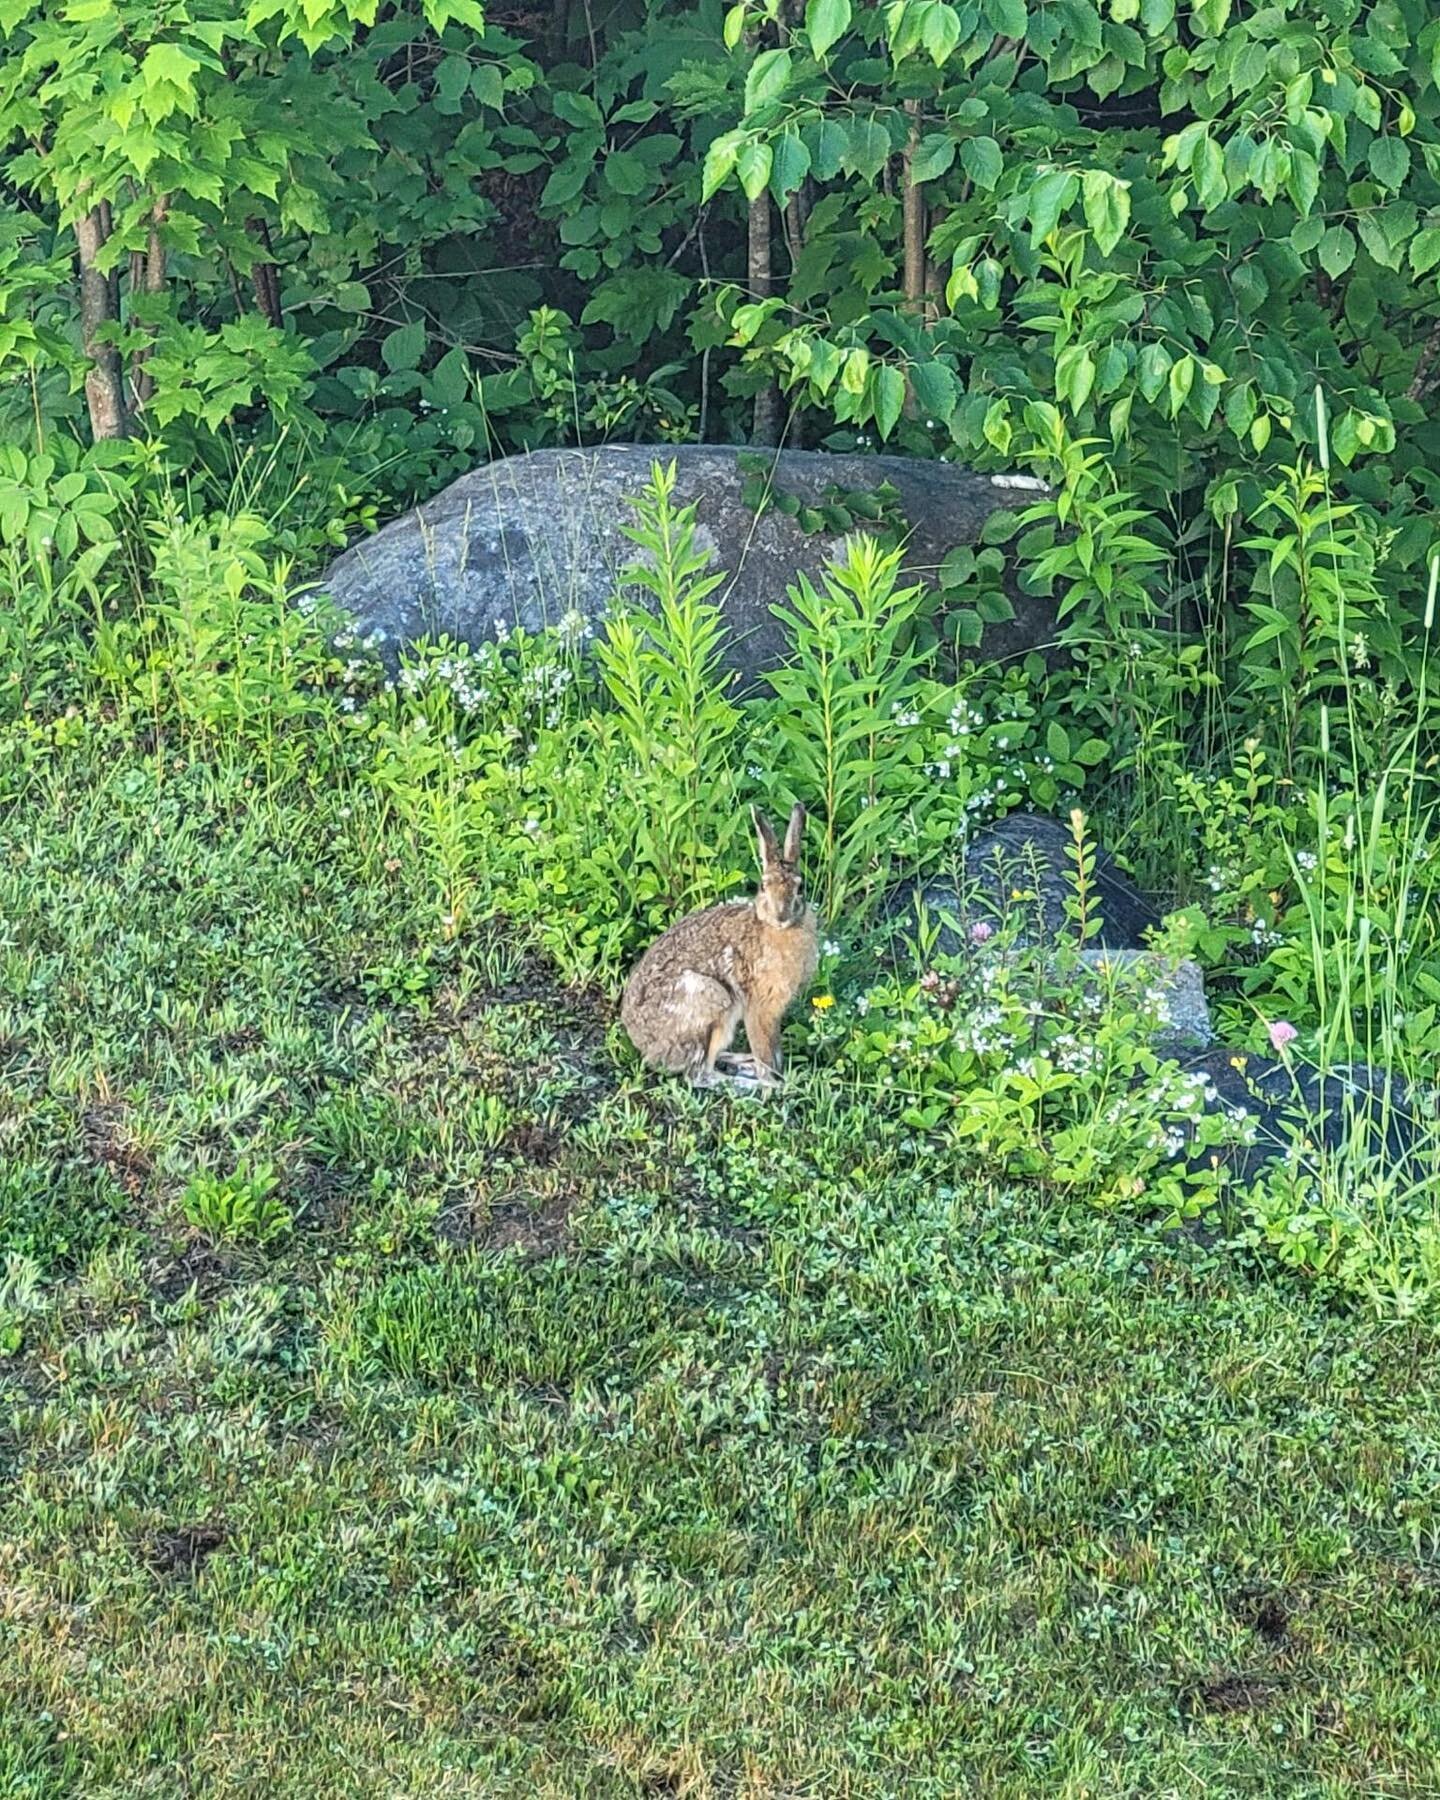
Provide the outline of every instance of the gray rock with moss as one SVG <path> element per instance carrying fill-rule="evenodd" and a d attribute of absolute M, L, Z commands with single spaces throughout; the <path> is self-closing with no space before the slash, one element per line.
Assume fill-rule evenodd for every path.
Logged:
<path fill-rule="evenodd" d="M 319 583 L 352 617 L 363 637 L 379 631 L 389 661 L 406 641 L 443 635 L 472 646 L 516 626 L 532 631 L 576 612 L 592 622 L 603 615 L 616 590 L 621 570 L 639 554 L 624 530 L 656 460 L 676 463 L 675 500 L 697 506 L 697 540 L 726 578 L 714 596 L 729 620 L 731 666 L 748 678 L 780 663 L 786 642 L 771 610 L 802 570 L 814 579 L 841 548 L 846 531 L 844 496 L 892 486 L 907 535 L 905 569 L 912 578 L 934 578 L 951 548 L 974 545 L 992 513 L 1032 501 L 1037 484 L 1024 478 L 980 475 L 940 462 L 802 451 L 770 452 L 773 491 L 810 510 L 809 525 L 830 508 L 824 529 L 807 531 L 794 513 L 772 504 L 756 514 L 747 492 L 755 483 L 735 446 L 614 446 L 534 451 L 481 466 L 341 555 Z M 1051 641 L 1055 632 L 1052 602 L 1012 595 L 1016 617 L 987 627 L 983 646 L 986 657 L 1008 657 Z M 854 516 L 849 529 L 866 529 L 866 520 Z"/>

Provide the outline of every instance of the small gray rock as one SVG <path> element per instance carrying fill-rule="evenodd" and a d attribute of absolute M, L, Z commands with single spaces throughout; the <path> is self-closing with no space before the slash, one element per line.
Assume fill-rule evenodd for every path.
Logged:
<path fill-rule="evenodd" d="M 363 637 L 379 629 L 392 668 L 400 644 L 442 634 L 472 646 L 515 626 L 533 631 L 574 611 L 593 621 L 603 615 L 617 587 L 620 570 L 640 554 L 623 530 L 656 462 L 676 464 L 675 501 L 697 504 L 697 540 L 728 579 L 714 594 L 730 625 L 729 663 L 746 679 L 782 662 L 788 646 L 771 610 L 802 571 L 815 580 L 842 547 L 843 535 L 803 533 L 795 520 L 771 506 L 758 517 L 741 496 L 748 480 L 735 447 L 702 445 L 653 447 L 617 444 L 598 448 L 541 450 L 485 464 L 342 554 L 318 583 L 354 620 Z M 934 577 L 951 548 L 974 543 L 992 512 L 1032 501 L 1036 482 L 1019 489 L 1020 478 L 979 475 L 942 462 L 784 450 L 774 454 L 774 485 L 812 505 L 824 504 L 829 490 L 870 491 L 886 480 L 896 489 L 909 532 L 905 568 L 911 578 Z M 1053 602 L 1016 595 L 1016 619 L 986 628 L 985 656 L 1008 658 L 1054 638 Z"/>
<path fill-rule="evenodd" d="M 1101 979 L 1115 979 L 1132 992 L 1154 994 L 1165 1019 L 1154 1040 L 1156 1048 L 1169 1056 L 1207 1048 L 1214 1039 L 1202 968 L 1193 960 L 1166 956 L 1153 951 L 1124 949 L 1085 949 L 1079 959 L 1094 970 Z"/>

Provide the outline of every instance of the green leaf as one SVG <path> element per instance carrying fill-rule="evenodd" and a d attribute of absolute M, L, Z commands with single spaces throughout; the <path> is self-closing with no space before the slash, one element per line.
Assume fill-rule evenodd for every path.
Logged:
<path fill-rule="evenodd" d="M 1088 349 L 1082 345 L 1070 345 L 1061 351 L 1056 363 L 1055 390 L 1058 396 L 1067 400 L 1073 413 L 1078 414 L 1086 404 L 1094 387 L 1096 371 L 1094 362 Z"/>
<path fill-rule="evenodd" d="M 614 193 L 626 197 L 634 197 L 646 192 L 654 185 L 654 177 L 642 158 L 635 151 L 615 150 L 606 157 L 603 166 L 604 181 Z"/>
<path fill-rule="evenodd" d="M 1171 417 L 1177 416 L 1193 388 L 1196 371 L 1195 357 L 1187 354 L 1176 361 L 1170 369 L 1168 383 Z"/>
<path fill-rule="evenodd" d="M 1033 241 L 1038 244 L 1053 232 L 1063 211 L 1071 204 L 1079 188 L 1075 175 L 1063 170 L 1050 170 L 1038 178 L 1030 190 L 1029 207 Z"/>
<path fill-rule="evenodd" d="M 603 130 L 605 121 L 598 105 L 591 95 L 556 88 L 550 94 L 550 104 L 556 116 L 577 129 Z"/>
<path fill-rule="evenodd" d="M 983 15 L 997 34 L 1019 40 L 1024 38 L 1028 23 L 1027 8 L 1024 0 L 983 0 Z"/>
<path fill-rule="evenodd" d="M 1082 179 L 1085 217 L 1094 235 L 1097 246 L 1104 255 L 1110 255 L 1118 245 L 1129 223 L 1131 208 L 1129 183 L 1101 170 L 1086 170 Z"/>
<path fill-rule="evenodd" d="M 736 168 L 738 154 L 744 140 L 741 132 L 731 131 L 722 134 L 712 141 L 705 155 L 702 184 L 702 200 L 707 200 L 724 185 Z"/>
<path fill-rule="evenodd" d="M 1363 213 L 1356 219 L 1361 243 L 1376 263 L 1385 268 L 1396 269 L 1400 268 L 1400 257 L 1396 247 L 1392 244 L 1381 220 L 1375 213 Z"/>
<path fill-rule="evenodd" d="M 568 208 L 583 192 L 594 165 L 593 151 L 588 157 L 572 156 L 558 164 L 549 177 L 541 194 L 540 201 L 542 208 Z"/>
<path fill-rule="evenodd" d="M 424 351 L 426 338 L 425 323 L 419 319 L 391 331 L 381 343 L 381 355 L 386 367 L 393 372 L 412 370 L 417 367 Z"/>
<path fill-rule="evenodd" d="M 171 85 L 188 93 L 192 89 L 194 76 L 201 67 L 200 61 L 176 43 L 157 43 L 149 48 L 141 65 L 140 74 L 143 84 L 149 88 L 162 83 Z"/>
<path fill-rule="evenodd" d="M 783 205 L 788 196 L 800 188 L 809 173 L 811 162 L 810 152 L 796 132 L 786 131 L 774 144 L 770 186 L 778 202 Z"/>
<path fill-rule="evenodd" d="M 849 143 L 848 135 L 842 126 L 832 119 L 824 118 L 806 132 L 811 149 L 813 172 L 820 181 L 829 181 L 838 173 L 847 155 Z"/>
<path fill-rule="evenodd" d="M 641 265 L 621 271 L 597 286 L 581 315 L 581 324 L 609 323 L 618 338 L 638 345 L 667 330 L 690 291 L 690 280 L 675 270 Z"/>
<path fill-rule="evenodd" d="M 1440 262 L 1440 228 L 1426 227 L 1417 233 L 1410 246 L 1409 259 L 1413 271 L 1418 275 L 1426 273 Z"/>
<path fill-rule="evenodd" d="M 453 115 L 460 111 L 462 99 L 470 87 L 472 75 L 469 59 L 462 55 L 449 55 L 441 61 L 435 76 L 435 110 L 443 115 Z"/>
<path fill-rule="evenodd" d="M 962 166 L 978 188 L 993 190 L 997 185 L 1003 172 L 1003 157 L 998 144 L 993 137 L 981 135 L 964 141 L 960 154 Z"/>
<path fill-rule="evenodd" d="M 1367 159 L 1371 171 L 1382 185 L 1393 191 L 1398 190 L 1403 184 L 1409 172 L 1411 158 L 1408 146 L 1398 137 L 1387 136 L 1376 138 L 1371 144 Z"/>
<path fill-rule="evenodd" d="M 960 42 L 961 26 L 955 9 L 944 0 L 933 0 L 924 17 L 922 29 L 922 44 L 936 66 L 942 66 Z"/>
<path fill-rule="evenodd" d="M 942 424 L 949 424 L 959 397 L 959 385 L 952 371 L 944 364 L 934 361 L 913 364 L 909 374 L 917 406 L 927 419 L 933 419 Z"/>
<path fill-rule="evenodd" d="M 1228 196 L 1225 157 L 1220 146 L 1206 134 L 1197 142 L 1191 167 L 1197 191 L 1197 201 L 1206 212 L 1223 203 Z"/>
<path fill-rule="evenodd" d="M 890 365 L 875 365 L 872 376 L 872 404 L 875 420 L 882 440 L 888 439 L 899 419 L 904 405 L 906 386 L 904 377 L 900 370 Z"/>
<path fill-rule="evenodd" d="M 868 180 L 874 180 L 891 154 L 892 146 L 889 132 L 878 121 L 861 119 L 851 122 L 848 132 L 848 142 L 844 165 L 848 171 Z"/>
<path fill-rule="evenodd" d="M 1059 762 L 1069 762 L 1071 755 L 1071 748 L 1068 734 L 1058 722 L 1052 720 L 1047 727 L 1046 738 L 1047 751 L 1052 760 Z"/>
<path fill-rule="evenodd" d="M 764 192 L 769 180 L 772 163 L 772 151 L 768 144 L 752 138 L 741 146 L 734 160 L 734 165 L 746 196 L 750 200 L 756 200 Z"/>
<path fill-rule="evenodd" d="M 812 53 L 818 60 L 822 60 L 850 27 L 852 15 L 852 0 L 809 0 L 805 15 L 805 26 Z"/>
<path fill-rule="evenodd" d="M 763 52 L 757 57 L 748 74 L 745 87 L 745 111 L 749 113 L 778 98 L 784 91 L 788 83 L 791 67 L 791 52 L 787 49 L 772 49 Z"/>
<path fill-rule="evenodd" d="M 463 404 L 470 394 L 470 369 L 469 360 L 464 350 L 454 345 L 437 363 L 426 384 L 428 396 L 434 404 L 452 408 Z"/>
<path fill-rule="evenodd" d="M 944 174 L 955 161 L 956 143 L 948 133 L 930 133 L 923 138 L 910 161 L 910 174 L 913 182 L 922 183 L 935 179 Z"/>
<path fill-rule="evenodd" d="M 483 107 L 498 111 L 504 108 L 504 79 L 501 71 L 495 64 L 486 64 L 474 69 L 471 80 L 471 90 L 478 103 Z"/>
<path fill-rule="evenodd" d="M 1330 277 L 1337 278 L 1350 268 L 1354 261 L 1357 247 L 1353 232 L 1347 226 L 1335 225 L 1326 230 L 1319 244 L 1318 255 L 1321 266 Z"/>
<path fill-rule="evenodd" d="M 858 397 L 865 391 L 870 365 L 869 351 L 862 346 L 851 349 L 848 354 L 840 376 L 841 390 Z"/>

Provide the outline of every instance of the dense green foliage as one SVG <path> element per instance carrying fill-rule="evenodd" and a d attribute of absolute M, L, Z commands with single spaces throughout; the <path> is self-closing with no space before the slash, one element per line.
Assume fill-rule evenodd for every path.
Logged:
<path fill-rule="evenodd" d="M 1434 1787 L 1440 1412 L 1430 1322 L 1383 1322 L 1225 1242 L 1209 1247 L 1048 1187 L 956 1174 L 943 1139 L 908 1128 L 870 1077 L 847 1081 L 798 1030 L 782 1105 L 694 1097 L 641 1076 L 595 1004 L 537 968 L 514 927 L 439 941 L 427 865 L 333 701 L 290 754 L 255 729 L 228 753 L 189 719 L 82 704 L 7 817 L 0 873 L 0 1791 L 19 1800 L 341 1795 L 934 1797 L 972 1794 L 1425 1796 Z"/>
<path fill-rule="evenodd" d="M 1440 23 L 1424 0 L 958 0 L 573 3 L 488 18 L 475 0 L 0 0 L 0 1647 L 0 1792 L 29 1796 L 219 1793 L 1429 1793 L 1436 1764 L 1434 1327 L 1440 1300 L 1440 908 L 1433 675 L 1440 352 Z M 532 639 L 413 646 L 396 681 L 298 582 L 332 547 L 497 451 L 613 437 L 880 447 L 1046 478 L 923 588 L 901 583 L 885 490 L 842 499 L 877 534 L 775 600 L 792 653 L 757 694 L 731 692 L 707 563 L 662 471 L 635 504 L 637 603 Z M 679 912 L 749 880 L 747 805 L 811 807 L 806 876 L 826 915 L 822 963 L 774 1106 L 691 1096 L 643 1077 L 608 1012 L 628 960 Z M 1205 1088 L 1156 1049 L 1157 994 L 1086 965 L 1095 823 L 1173 908 L 1161 942 L 1202 961 L 1224 1042 L 1304 1070 L 1380 1063 L 1408 1082 L 1429 1142 L 1406 1164 L 1358 1130 L 1334 1153 L 1297 1108 L 1289 1155 L 1253 1186 L 1226 1173 L 1246 1121 L 1200 1115 Z M 894 880 L 951 872 L 968 831 L 1022 804 L 1072 819 L 1070 927 L 1042 951 L 1018 942 L 1025 903 L 947 958 L 928 908 L 885 914 Z M 1054 598 L 1063 659 L 987 664 L 984 631 L 1017 583 Z"/>
<path fill-rule="evenodd" d="M 405 844 L 406 881 L 429 921 L 408 959 L 370 971 L 369 992 L 422 1003 L 469 938 L 504 925 L 568 982 L 614 990 L 637 951 L 685 910 L 732 893 L 751 876 L 747 807 L 810 807 L 809 880 L 826 922 L 819 991 L 795 1033 L 813 1067 L 870 1095 L 880 1114 L 928 1141 L 952 1172 L 1039 1180 L 1071 1200 L 1242 1222 L 1253 1243 L 1392 1316 L 1431 1311 L 1440 1295 L 1440 1175 L 1434 1166 L 1434 1060 L 1440 1036 L 1440 875 L 1419 722 L 1393 730 L 1397 753 L 1376 773 L 1355 754 L 1311 789 L 1278 785 L 1255 741 L 1236 780 L 1205 783 L 1157 752 L 1151 779 L 1178 797 L 1172 836 L 1192 835 L 1198 898 L 1169 917 L 1159 947 L 1202 959 L 1221 1038 L 1240 1057 L 1281 1045 L 1291 1076 L 1362 1061 L 1409 1082 L 1427 1139 L 1420 1160 L 1400 1160 L 1357 1118 L 1345 1151 L 1320 1147 L 1312 1108 L 1297 1095 L 1291 1152 L 1257 1190 L 1234 1179 L 1232 1149 L 1254 1136 L 1254 1118 L 1199 1117 L 1207 1083 L 1154 1048 L 1166 1002 L 1149 980 L 1097 979 L 1080 955 L 1094 935 L 1093 828 L 1078 801 L 1104 773 L 1104 741 L 1083 737 L 1066 684 L 1047 692 L 1035 669 L 953 668 L 941 645 L 913 634 L 919 590 L 898 584 L 899 556 L 865 537 L 777 608 L 793 650 L 758 693 L 733 698 L 724 674 L 724 623 L 693 525 L 662 469 L 635 502 L 635 599 L 618 601 L 597 631 L 574 613 L 549 632 L 466 649 L 444 642 L 416 648 L 392 680 L 365 645 L 312 598 L 292 603 L 285 530 L 251 514 L 187 515 L 161 479 L 135 494 L 128 538 L 144 545 L 140 594 L 127 594 L 120 547 L 54 586 L 47 557 L 13 560 L 19 643 L 0 797 L 14 829 L 95 734 L 202 765 L 254 769 L 265 783 L 338 787 Z M 945 876 L 969 830 L 1027 800 L 1071 816 L 1072 929 L 1026 949 L 1026 871 L 969 959 L 942 956 L 930 907 L 894 906 L 895 884 L 914 874 Z M 282 1236 L 291 1221 L 267 1151 L 252 1168 L 189 1181 L 178 1204 L 191 1225 L 217 1235 Z M 27 1038 L 31 964 L 21 955 L 11 970 L 15 1038 Z M 1360 701 L 1324 723 L 1353 746 Z"/>
<path fill-rule="evenodd" d="M 1315 385 L 1327 392 L 1334 450 L 1366 505 L 1406 504 L 1389 565 L 1413 570 L 1429 548 L 1435 446 L 1425 424 L 1440 317 L 1440 27 L 1421 0 L 1294 0 L 1263 8 L 1166 0 L 912 0 L 881 6 L 829 0 L 720 7 L 631 0 L 597 20 L 563 0 L 550 13 L 482 21 L 478 4 L 255 3 L 244 16 L 200 0 L 169 6 L 8 2 L 0 11 L 0 135 L 11 152 L 0 242 L 1 362 L 11 426 L 43 433 L 75 415 L 79 370 L 76 228 L 95 214 L 113 337 L 133 363 L 135 424 L 208 447 L 216 434 L 302 424 L 392 495 L 429 490 L 485 448 L 579 436 L 746 435 L 745 394 L 777 375 L 811 440 L 861 430 L 917 452 L 1065 469 L 1090 439 L 1144 506 L 1173 573 L 1193 582 L 1216 560 L 1203 521 L 1234 550 L 1233 515 L 1251 516 L 1295 441 L 1316 446 Z M 771 253 L 758 298 L 746 256 L 747 213 L 769 194 Z M 1102 594 L 1139 626 L 1138 594 Z"/>

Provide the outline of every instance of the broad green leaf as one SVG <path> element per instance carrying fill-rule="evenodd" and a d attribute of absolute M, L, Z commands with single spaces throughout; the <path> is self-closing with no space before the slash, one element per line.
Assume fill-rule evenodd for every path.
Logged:
<path fill-rule="evenodd" d="M 1068 401 L 1072 412 L 1078 414 L 1085 406 L 1093 389 L 1095 380 L 1095 364 L 1087 348 L 1080 345 L 1069 345 L 1061 352 L 1056 362 L 1055 389 L 1058 395 Z"/>
<path fill-rule="evenodd" d="M 953 413 L 959 396 L 958 383 L 952 371 L 944 364 L 934 361 L 913 364 L 909 374 L 917 406 L 927 419 L 947 425 Z"/>
<path fill-rule="evenodd" d="M 1213 139 L 1206 135 L 1197 142 L 1191 166 L 1199 205 L 1208 212 L 1222 203 L 1228 196 L 1224 153 Z"/>
<path fill-rule="evenodd" d="M 166 82 L 187 92 L 192 88 L 194 77 L 201 67 L 200 61 L 178 44 L 166 42 L 152 45 L 146 53 L 140 70 L 141 80 L 147 87 Z"/>
<path fill-rule="evenodd" d="M 1318 257 L 1322 268 L 1333 278 L 1339 277 L 1353 264 L 1356 253 L 1356 241 L 1351 229 L 1342 225 L 1335 225 L 1326 230 L 1319 244 Z"/>
<path fill-rule="evenodd" d="M 982 8 L 983 16 L 998 35 L 1019 40 L 1024 38 L 1028 22 L 1026 0 L 983 0 Z"/>
<path fill-rule="evenodd" d="M 722 134 L 711 142 L 705 157 L 702 184 L 702 200 L 707 200 L 722 187 L 736 168 L 738 153 L 745 139 L 739 131 L 731 131 Z"/>
<path fill-rule="evenodd" d="M 849 139 L 844 127 L 832 119 L 824 118 L 806 130 L 805 136 L 811 151 L 813 172 L 818 180 L 829 181 L 838 173 L 848 153 Z"/>
<path fill-rule="evenodd" d="M 1029 209 L 1033 240 L 1038 244 L 1054 231 L 1061 215 L 1072 202 L 1079 189 L 1077 178 L 1066 170 L 1050 170 L 1038 178 L 1030 190 Z"/>
<path fill-rule="evenodd" d="M 983 135 L 966 140 L 961 147 L 960 156 L 962 167 L 978 187 L 987 190 L 994 190 L 1003 174 L 1003 158 L 998 144 L 993 137 Z"/>
<path fill-rule="evenodd" d="M 1409 259 L 1412 270 L 1418 275 L 1425 274 L 1440 262 L 1440 228 L 1426 227 L 1417 233 L 1410 246 Z"/>
<path fill-rule="evenodd" d="M 1409 172 L 1411 158 L 1408 146 L 1398 137 L 1382 136 L 1372 141 L 1367 158 L 1370 169 L 1380 183 L 1392 191 L 1398 190 L 1403 184 Z"/>
<path fill-rule="evenodd" d="M 944 174 L 953 164 L 956 153 L 956 142 L 947 132 L 929 134 L 922 139 L 910 161 L 910 176 L 915 183 L 922 183 L 935 179 Z"/>
<path fill-rule="evenodd" d="M 615 150 L 606 157 L 603 166 L 603 175 L 606 183 L 615 194 L 627 197 L 634 197 L 646 192 L 655 184 L 652 173 L 640 156 L 632 150 Z"/>
<path fill-rule="evenodd" d="M 471 90 L 479 105 L 498 111 L 503 110 L 505 97 L 504 80 L 501 69 L 494 64 L 484 64 L 474 69 L 471 79 Z"/>
<path fill-rule="evenodd" d="M 465 350 L 455 345 L 439 361 L 426 381 L 428 396 L 434 404 L 452 408 L 463 404 L 470 394 L 470 365 Z"/>
<path fill-rule="evenodd" d="M 922 42 L 936 67 L 943 65 L 955 49 L 961 38 L 961 25 L 955 9 L 944 0 L 933 0 L 925 14 L 922 29 Z"/>
<path fill-rule="evenodd" d="M 1097 246 L 1107 257 L 1117 247 L 1129 223 L 1131 206 L 1129 184 L 1102 170 L 1087 170 L 1082 177 L 1085 218 L 1095 237 Z"/>
<path fill-rule="evenodd" d="M 872 403 L 876 423 L 882 440 L 889 438 L 899 420 L 904 404 L 906 388 L 905 378 L 900 370 L 890 365 L 876 365 L 873 371 L 873 384 Z"/>
<path fill-rule="evenodd" d="M 381 343 L 381 355 L 386 367 L 393 372 L 416 369 L 424 351 L 426 336 L 424 321 L 416 320 L 391 331 Z"/>
<path fill-rule="evenodd" d="M 875 120 L 862 119 L 851 122 L 847 135 L 848 143 L 843 165 L 850 171 L 868 180 L 874 180 L 891 154 L 892 146 L 889 132 Z"/>
<path fill-rule="evenodd" d="M 765 191 L 769 180 L 772 163 L 772 151 L 768 144 L 752 138 L 741 145 L 734 159 L 734 165 L 747 198 L 754 201 Z"/>
<path fill-rule="evenodd" d="M 852 15 L 852 0 L 808 0 L 805 15 L 805 26 L 812 53 L 818 59 L 822 60 L 850 27 Z"/>
<path fill-rule="evenodd" d="M 441 114 L 452 115 L 460 111 L 462 99 L 471 86 L 472 71 L 468 56 L 452 55 L 443 58 L 435 75 L 435 109 Z"/>
<path fill-rule="evenodd" d="M 763 52 L 757 57 L 748 74 L 745 87 L 745 111 L 749 113 L 778 98 L 786 89 L 791 69 L 791 52 L 787 49 L 772 49 Z"/>
<path fill-rule="evenodd" d="M 1171 416 L 1176 418 L 1193 388 L 1196 371 L 1195 358 L 1187 354 L 1175 361 L 1169 372 L 1168 386 Z"/>
<path fill-rule="evenodd" d="M 777 200 L 783 205 L 786 199 L 800 187 L 809 173 L 811 161 L 809 150 L 796 132 L 787 130 L 774 142 L 770 186 Z"/>
<path fill-rule="evenodd" d="M 840 376 L 840 386 L 843 391 L 859 397 L 865 391 L 870 365 L 869 351 L 862 346 L 852 349 L 848 354 Z"/>

